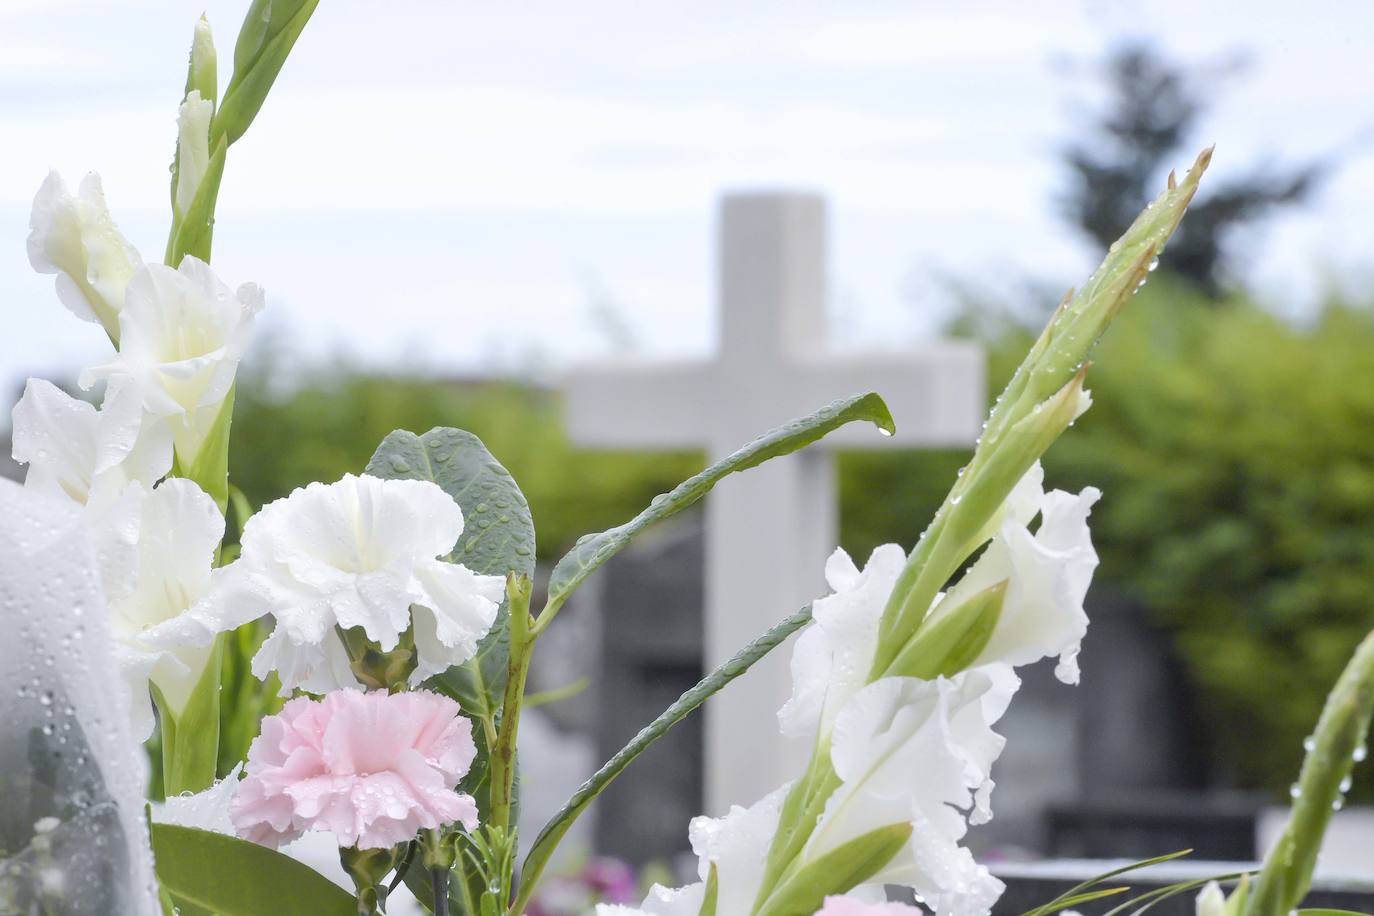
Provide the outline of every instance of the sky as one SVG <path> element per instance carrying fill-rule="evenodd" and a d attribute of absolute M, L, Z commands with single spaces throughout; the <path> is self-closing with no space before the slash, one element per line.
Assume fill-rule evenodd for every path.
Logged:
<path fill-rule="evenodd" d="M 1025 281 L 1060 289 L 1079 282 L 1100 255 L 1064 222 L 1056 206 L 1065 182 L 1056 152 L 1103 96 L 1090 64 L 1124 39 L 1148 39 L 1185 64 L 1243 55 L 1247 70 L 1224 83 L 1194 147 L 1217 143 L 1214 174 L 1344 150 L 1343 165 L 1306 209 L 1275 221 L 1248 241 L 1247 282 L 1278 311 L 1301 318 L 1331 287 L 1368 291 L 1374 262 L 1374 97 L 1369 94 L 1374 8 L 1339 2 L 968 3 L 608 2 L 494 4 L 432 0 L 323 0 L 250 133 L 231 149 L 220 196 L 213 265 L 229 284 L 255 280 L 268 290 L 263 326 L 303 365 L 341 355 L 367 364 L 457 374 L 496 370 L 538 371 L 602 357 L 627 341 L 647 357 L 702 356 L 715 347 L 711 230 L 716 199 L 724 189 L 793 188 L 824 192 L 831 206 L 831 343 L 848 348 L 903 346 L 936 333 L 951 304 L 948 279 L 1024 297 Z M 50 167 L 75 184 L 88 169 L 100 171 L 115 220 L 147 257 L 161 255 L 169 216 L 167 171 L 192 24 L 203 9 L 216 31 L 223 87 L 245 1 L 0 0 L 0 351 L 0 391 L 27 375 L 58 376 L 107 358 L 100 328 L 75 321 L 24 256 L 31 198 Z"/>

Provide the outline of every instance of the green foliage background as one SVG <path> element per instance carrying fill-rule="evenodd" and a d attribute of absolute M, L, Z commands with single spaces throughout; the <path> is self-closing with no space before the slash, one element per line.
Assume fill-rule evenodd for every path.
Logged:
<path fill-rule="evenodd" d="M 1095 406 L 1053 447 L 1045 460 L 1048 485 L 1075 490 L 1091 483 L 1105 492 L 1093 515 L 1093 532 L 1102 562 L 1099 578 L 1140 596 L 1169 631 L 1199 695 L 1214 782 L 1284 794 L 1300 768 L 1302 739 L 1313 726 L 1325 696 L 1362 636 L 1374 627 L 1374 308 L 1332 302 L 1309 326 L 1295 328 L 1240 297 L 1218 304 L 1160 277 L 1129 305 L 1097 350 L 1089 379 Z M 844 541 L 861 552 L 884 537 L 910 537 L 934 508 L 966 454 L 876 455 L 850 457 L 842 475 Z M 977 323 L 989 345 L 989 392 L 1000 391 L 1033 337 L 1011 322 L 991 331 L 983 315 Z"/>
<path fill-rule="evenodd" d="M 1357 640 L 1374 625 L 1374 308 L 1332 303 L 1307 327 L 1284 323 L 1242 298 L 1221 306 L 1161 277 L 1136 298 L 1101 344 L 1089 380 L 1096 404 L 1050 452 L 1045 464 L 1051 485 L 1074 489 L 1093 483 L 1106 493 L 1094 514 L 1094 535 L 1103 561 L 1100 577 L 1141 596 L 1171 633 L 1201 698 L 1214 779 L 1221 784 L 1283 792 L 1298 770 L 1303 738 Z M 441 424 L 475 431 L 519 481 L 534 511 L 540 561 L 556 560 L 580 534 L 621 523 L 703 465 L 699 454 L 595 454 L 572 449 L 563 430 L 558 393 L 519 383 L 440 381 L 354 372 L 343 366 L 297 381 L 288 396 L 272 395 L 277 366 L 270 360 L 248 369 L 240 383 L 230 461 L 236 483 L 256 506 L 307 482 L 360 471 L 378 442 L 395 427 L 420 432 Z M 968 452 L 854 453 L 841 458 L 842 542 L 858 558 L 885 540 L 909 544 L 930 518 Z M 982 314 L 968 322 L 989 347 L 989 392 L 999 391 L 1032 339 L 1026 328 Z"/>

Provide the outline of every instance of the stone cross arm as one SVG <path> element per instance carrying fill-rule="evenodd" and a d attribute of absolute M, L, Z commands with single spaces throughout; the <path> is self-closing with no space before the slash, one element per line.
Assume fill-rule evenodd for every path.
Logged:
<path fill-rule="evenodd" d="M 818 352 L 769 366 L 759 365 L 744 375 L 715 360 L 646 363 L 629 360 L 583 367 L 572 373 L 567 390 L 567 424 L 579 446 L 610 449 L 707 449 L 715 458 L 786 422 L 819 409 L 837 398 L 872 391 L 884 396 L 897 425 L 896 437 L 884 437 L 865 424 L 850 424 L 830 434 L 821 444 L 845 448 L 930 448 L 966 445 L 976 437 L 984 405 L 983 352 L 973 344 L 941 340 L 906 352 L 840 353 Z"/>

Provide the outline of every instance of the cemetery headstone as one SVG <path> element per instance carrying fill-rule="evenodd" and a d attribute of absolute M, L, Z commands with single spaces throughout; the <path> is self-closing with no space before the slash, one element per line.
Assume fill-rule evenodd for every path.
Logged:
<path fill-rule="evenodd" d="M 584 447 L 611 449 L 705 449 L 710 460 L 722 457 L 764 431 L 849 394 L 872 389 L 886 396 L 897 423 L 897 436 L 886 440 L 870 428 L 853 425 L 831 435 L 820 445 L 723 481 L 706 503 L 704 664 L 709 668 L 823 591 L 823 562 L 836 543 L 836 486 L 829 448 L 913 448 L 972 444 L 985 409 L 982 353 L 971 343 L 934 341 L 912 350 L 843 355 L 831 352 L 826 340 L 826 206 L 821 196 L 797 193 L 728 194 L 720 205 L 717 255 L 720 341 L 716 358 L 659 365 L 626 362 L 577 370 L 567 382 L 568 427 L 573 440 Z M 732 803 L 749 803 L 796 773 L 805 761 L 804 742 L 784 742 L 771 722 L 790 689 L 785 648 L 772 654 L 729 688 L 725 700 L 707 706 L 705 726 L 705 811 L 718 815 Z"/>

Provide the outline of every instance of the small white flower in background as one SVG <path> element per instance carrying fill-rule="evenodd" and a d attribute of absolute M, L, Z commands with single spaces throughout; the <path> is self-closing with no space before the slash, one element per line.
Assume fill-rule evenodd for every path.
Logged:
<path fill-rule="evenodd" d="M 252 662 L 259 679 L 276 670 L 286 693 L 299 686 L 316 693 L 356 685 L 344 647 L 336 629 L 359 627 L 385 652 L 395 648 L 402 632 L 412 625 L 418 663 L 411 684 L 469 659 L 492 624 L 504 592 L 504 580 L 436 559 L 451 552 L 463 529 L 462 509 L 447 493 L 431 482 L 348 475 L 334 484 L 314 483 L 264 507 L 245 525 L 240 558 L 225 569 L 223 585 L 202 611 L 203 618 L 213 629 L 228 630 L 268 613 L 275 619 L 276 627 Z"/>
<path fill-rule="evenodd" d="M 598 905 L 597 916 L 630 916 L 635 913 L 656 916 L 694 916 L 700 911 L 705 891 L 705 883 L 714 865 L 717 875 L 717 914 L 750 913 L 761 886 L 768 852 L 790 784 L 786 784 L 747 808 L 735 804 L 725 816 L 717 818 L 698 816 L 690 822 L 689 837 L 693 851 L 698 857 L 698 874 L 702 880 L 681 888 L 671 889 L 655 885 L 639 908 L 611 905 Z"/>
<path fill-rule="evenodd" d="M 910 842 L 871 882 L 900 884 L 914 888 L 940 916 L 983 916 L 1000 894 L 1003 886 L 957 844 L 968 829 L 963 811 L 972 809 L 975 823 L 989 818 L 990 768 L 1005 743 L 990 727 L 1002 716 L 1020 682 L 1009 666 L 993 665 L 930 681 L 911 678 L 885 678 L 865 687 L 844 706 L 834 722 L 831 758 L 842 785 L 832 795 L 801 855 L 811 862 L 847 842 L 884 826 L 910 822 L 914 828 Z"/>
<path fill-rule="evenodd" d="M 189 210 L 206 171 L 210 160 L 209 133 L 214 110 L 214 102 L 202 98 L 199 90 L 192 90 L 180 106 L 178 120 L 177 175 L 175 206 L 178 215 L 185 215 Z M 198 23 L 196 38 L 200 42 L 201 31 Z"/>
<path fill-rule="evenodd" d="M 224 520 L 213 500 L 191 481 L 173 477 L 148 493 L 137 484 L 130 485 L 131 498 L 126 500 L 131 516 L 123 526 L 131 536 L 123 543 L 127 558 L 119 581 L 105 583 L 118 664 L 130 689 L 134 737 L 141 742 L 152 734 L 153 716 L 147 699 L 149 682 L 156 684 L 174 714 L 179 714 L 204 670 L 215 633 L 203 625 L 193 610 L 211 591 L 213 556 L 224 534 Z"/>
<path fill-rule="evenodd" d="M 1195 910 L 1196 916 L 1227 916 L 1227 902 L 1225 894 L 1216 880 L 1207 883 L 1197 897 L 1195 903 Z"/>
<path fill-rule="evenodd" d="M 655 884 L 639 907 L 634 907 L 616 904 L 596 904 L 596 916 L 699 916 L 704 900 L 704 885 L 699 882 L 682 888 L 671 889 Z M 725 911 L 718 906 L 716 912 L 722 915 Z"/>
<path fill-rule="evenodd" d="M 950 611 L 972 596 L 1007 579 L 1009 583 L 998 622 L 985 648 L 970 667 L 996 662 L 1019 666 L 1050 656 L 1059 656 L 1056 674 L 1063 683 L 1076 684 L 1079 678 L 1077 655 L 1089 621 L 1082 605 L 1098 562 L 1086 521 L 1101 492 L 1091 486 L 1076 495 L 1056 490 L 1047 493 L 1040 489 L 1038 465 L 1024 481 L 1034 483 L 1034 492 L 1020 484 L 1008 502 L 1001 526 L 982 555 L 934 608 L 933 618 Z M 1034 536 L 1029 532 L 1028 523 L 1037 511 L 1042 520 Z"/>
<path fill-rule="evenodd" d="M 809 737 L 829 729 L 839 708 L 866 684 L 877 646 L 879 627 L 883 610 L 907 558 L 901 546 L 889 543 L 875 549 L 861 572 L 844 550 L 838 548 L 827 561 L 824 575 L 834 593 L 813 602 L 813 623 L 799 636 L 791 661 L 793 695 L 778 712 L 780 728 L 784 736 Z"/>
<path fill-rule="evenodd" d="M 235 294 L 214 275 L 207 264 L 188 255 L 176 270 L 160 264 L 145 264 L 131 278 L 120 317 L 119 353 L 111 362 L 82 371 L 79 381 L 84 388 L 101 379 L 132 379 L 143 394 L 145 408 L 155 417 L 165 418 L 172 429 L 177 457 L 184 467 L 194 462 L 208 433 L 214 426 L 239 364 L 252 336 L 255 316 L 264 304 L 262 290 L 254 284 L 243 284 Z"/>
<path fill-rule="evenodd" d="M 170 470 L 172 459 L 171 433 L 163 425 L 146 422 L 141 395 L 134 384 L 112 384 L 100 408 L 71 396 L 43 379 L 28 379 L 23 396 L 13 410 L 13 459 L 28 465 L 25 486 L 65 497 L 98 511 L 111 505 L 130 482 L 137 481 L 149 489 Z"/>
<path fill-rule="evenodd" d="M 30 263 L 40 273 L 57 275 L 56 286 L 60 301 L 79 318 L 101 324 L 113 340 L 118 341 L 120 332 L 118 318 L 125 300 L 125 290 L 142 258 L 118 230 L 108 211 L 99 175 L 91 172 L 82 181 L 77 194 L 72 194 L 59 174 L 53 170 L 42 184 L 33 202 L 27 246 Z"/>

